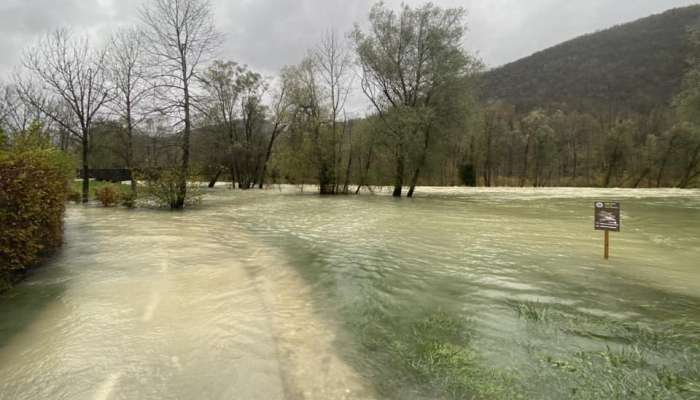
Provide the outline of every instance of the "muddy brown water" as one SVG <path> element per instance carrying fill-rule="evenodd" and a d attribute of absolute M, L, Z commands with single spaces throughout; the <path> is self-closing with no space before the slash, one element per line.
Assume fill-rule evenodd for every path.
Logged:
<path fill-rule="evenodd" d="M 550 344 L 513 310 L 513 303 L 551 304 L 581 315 L 655 326 L 680 319 L 700 324 L 700 191 L 561 189 L 422 189 L 418 198 L 395 200 L 386 195 L 330 198 L 297 193 L 290 188 L 242 193 L 221 188 L 207 193 L 202 207 L 182 213 L 70 206 L 66 218 L 66 245 L 53 259 L 17 287 L 0 297 L 0 399 L 321 399 L 426 398 L 443 396 L 438 392 L 421 390 L 433 383 L 385 372 L 397 366 L 388 362 L 394 349 L 382 346 L 368 351 L 361 336 L 367 321 L 385 330 L 439 311 L 470 321 L 483 368 L 524 369 L 541 361 L 524 349 L 535 345 L 553 353 L 610 347 L 606 339 L 559 336 Z M 618 200 L 622 202 L 622 232 L 612 234 L 611 261 L 602 260 L 602 233 L 593 231 L 593 201 Z M 666 362 L 663 350 L 654 356 L 658 362 Z"/>

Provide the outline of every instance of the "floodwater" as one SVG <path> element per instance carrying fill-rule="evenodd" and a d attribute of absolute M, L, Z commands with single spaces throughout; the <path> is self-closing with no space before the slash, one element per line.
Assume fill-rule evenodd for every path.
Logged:
<path fill-rule="evenodd" d="M 286 189 L 244 192 L 220 188 L 206 194 L 202 207 L 182 213 L 70 206 L 66 217 L 66 245 L 55 257 L 16 288 L 0 296 L 0 399 L 339 399 L 584 398 L 698 398 L 700 394 L 700 191 L 561 189 L 420 189 L 419 198 L 395 200 L 385 194 L 327 198 Z M 622 205 L 622 233 L 611 233 L 611 260 L 602 260 L 603 233 L 593 231 L 593 201 L 618 199 Z"/>

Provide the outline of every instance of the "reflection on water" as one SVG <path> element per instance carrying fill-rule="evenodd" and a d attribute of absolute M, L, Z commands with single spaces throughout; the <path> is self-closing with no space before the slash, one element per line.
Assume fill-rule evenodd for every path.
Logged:
<path fill-rule="evenodd" d="M 424 189 L 420 198 L 396 200 L 384 195 L 330 198 L 275 191 L 242 193 L 219 189 L 209 193 L 202 208 L 184 213 L 73 207 L 68 210 L 66 248 L 47 266 L 0 300 L 0 399 L 125 399 L 130 398 L 215 399 L 460 398 L 467 397 L 608 398 L 614 395 L 633 397 L 688 398 L 699 394 L 700 257 L 700 191 L 555 189 Z M 622 233 L 612 233 L 611 261 L 602 260 L 602 233 L 592 230 L 593 200 L 622 201 Z M 644 393 L 634 393 L 641 385 L 649 385 Z"/>

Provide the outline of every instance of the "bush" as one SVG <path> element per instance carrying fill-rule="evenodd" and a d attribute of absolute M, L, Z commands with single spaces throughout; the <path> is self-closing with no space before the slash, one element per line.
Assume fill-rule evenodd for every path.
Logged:
<path fill-rule="evenodd" d="M 19 278 L 24 270 L 37 264 L 41 258 L 62 244 L 63 234 L 63 218 L 66 200 L 69 194 L 68 182 L 72 174 L 71 161 L 60 151 L 49 148 L 32 148 L 22 147 L 0 152 L 0 228 L 0 288 L 6 287 Z"/>
<path fill-rule="evenodd" d="M 105 207 L 113 207 L 117 205 L 120 199 L 120 192 L 112 186 L 104 186 L 96 190 L 96 196 L 99 202 Z"/>
<path fill-rule="evenodd" d="M 180 172 L 175 169 L 163 169 L 159 170 L 146 171 L 139 179 L 145 181 L 144 195 L 149 200 L 151 204 L 161 208 L 171 208 L 176 201 L 179 187 L 180 177 Z M 185 205 L 189 207 L 197 205 L 201 202 L 202 193 L 200 189 L 196 184 L 188 183 Z"/>
<path fill-rule="evenodd" d="M 120 199 L 121 197 L 121 203 L 124 207 L 131 208 L 135 208 L 136 206 L 137 195 L 133 191 L 129 191 L 121 194 Z"/>

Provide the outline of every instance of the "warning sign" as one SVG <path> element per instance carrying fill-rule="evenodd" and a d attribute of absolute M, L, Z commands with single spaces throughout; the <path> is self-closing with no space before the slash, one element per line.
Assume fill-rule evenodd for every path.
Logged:
<path fill-rule="evenodd" d="M 594 220 L 595 230 L 610 231 L 619 232 L 621 227 L 620 208 L 620 202 L 607 202 L 599 201 L 595 203 Z"/>

